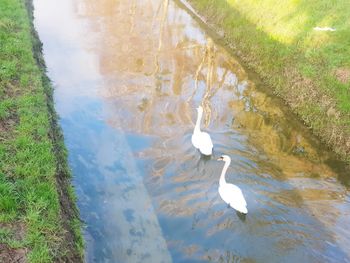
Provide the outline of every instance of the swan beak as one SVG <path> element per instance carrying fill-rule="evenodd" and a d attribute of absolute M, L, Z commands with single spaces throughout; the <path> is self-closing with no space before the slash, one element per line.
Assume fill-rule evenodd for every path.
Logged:
<path fill-rule="evenodd" d="M 222 161 L 223 159 L 223 157 L 220 157 L 216 160 L 218 161 Z"/>

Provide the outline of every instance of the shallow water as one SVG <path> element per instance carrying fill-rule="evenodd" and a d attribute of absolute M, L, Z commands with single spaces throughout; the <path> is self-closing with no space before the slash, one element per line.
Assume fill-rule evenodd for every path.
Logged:
<path fill-rule="evenodd" d="M 350 202 L 348 174 L 344 168 L 281 104 L 279 100 L 262 92 L 266 87 L 257 87 L 239 62 L 211 39 L 192 17 L 172 1 L 146 0 L 60 0 L 35 0 L 35 25 L 41 38 L 49 76 L 55 88 L 55 103 L 69 153 L 69 162 L 72 169 L 81 217 L 85 224 L 86 262 L 350 262 Z M 218 182 L 223 163 L 217 162 L 215 158 L 224 153 L 231 156 L 232 160 L 226 179 L 241 188 L 247 200 L 249 213 L 244 220 L 240 217 L 221 200 L 218 194 Z M 214 144 L 214 157 L 205 159 L 192 147 L 191 136 L 196 116 L 196 108 L 201 102 L 205 110 L 202 127 L 211 134 Z"/>

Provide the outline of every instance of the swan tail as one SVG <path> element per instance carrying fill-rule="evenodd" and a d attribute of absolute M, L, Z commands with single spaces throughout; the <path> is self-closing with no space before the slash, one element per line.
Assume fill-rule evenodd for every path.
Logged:
<path fill-rule="evenodd" d="M 244 208 L 241 208 L 239 212 L 243 214 L 247 214 L 248 213 L 248 209 L 246 207 L 242 207 Z"/>
<path fill-rule="evenodd" d="M 246 206 L 233 206 L 230 204 L 231 207 L 239 212 L 243 214 L 247 214 L 248 212 L 248 210 Z"/>
<path fill-rule="evenodd" d="M 206 156 L 212 155 L 212 148 L 201 148 L 199 149 L 200 151 L 203 155 L 208 155 Z"/>

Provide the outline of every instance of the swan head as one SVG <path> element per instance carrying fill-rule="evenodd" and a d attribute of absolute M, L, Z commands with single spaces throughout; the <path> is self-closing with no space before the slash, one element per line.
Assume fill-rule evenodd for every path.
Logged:
<path fill-rule="evenodd" d="M 201 114 L 203 113 L 203 110 L 202 106 L 198 106 L 197 111 L 200 115 Z"/>
<path fill-rule="evenodd" d="M 232 160 L 231 159 L 228 155 L 227 155 L 223 155 L 216 160 L 221 161 L 227 162 Z"/>

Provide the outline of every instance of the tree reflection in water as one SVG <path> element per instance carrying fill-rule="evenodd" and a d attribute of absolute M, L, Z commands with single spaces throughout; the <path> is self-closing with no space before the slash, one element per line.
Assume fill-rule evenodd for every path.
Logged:
<path fill-rule="evenodd" d="M 98 30 L 97 40 L 91 48 L 99 57 L 99 69 L 104 81 L 99 93 L 108 105 L 109 117 L 108 124 L 131 134 L 155 138 L 152 146 L 132 153 L 144 166 L 144 180 L 152 198 L 170 250 L 181 259 L 193 258 L 218 262 L 229 262 L 280 259 L 323 261 L 336 250 L 339 255 L 344 252 L 348 256 L 349 239 L 343 226 L 344 222 L 349 222 L 344 207 L 348 208 L 348 190 L 334 179 L 338 176 L 327 163 L 332 156 L 317 143 L 293 117 L 284 111 L 280 103 L 257 88 L 237 61 L 207 36 L 198 26 L 191 17 L 168 0 L 132 1 L 105 1 L 79 0 L 85 4 L 86 15 Z M 190 142 L 190 136 L 194 125 L 195 109 L 200 103 L 205 110 L 204 124 L 211 134 L 216 152 L 223 152 L 231 156 L 233 162 L 226 181 L 237 183 L 244 190 L 251 213 L 244 223 L 228 211 L 218 196 L 217 190 L 220 168 L 216 162 L 202 159 L 194 152 Z M 259 247 L 258 251 L 250 247 Z"/>

